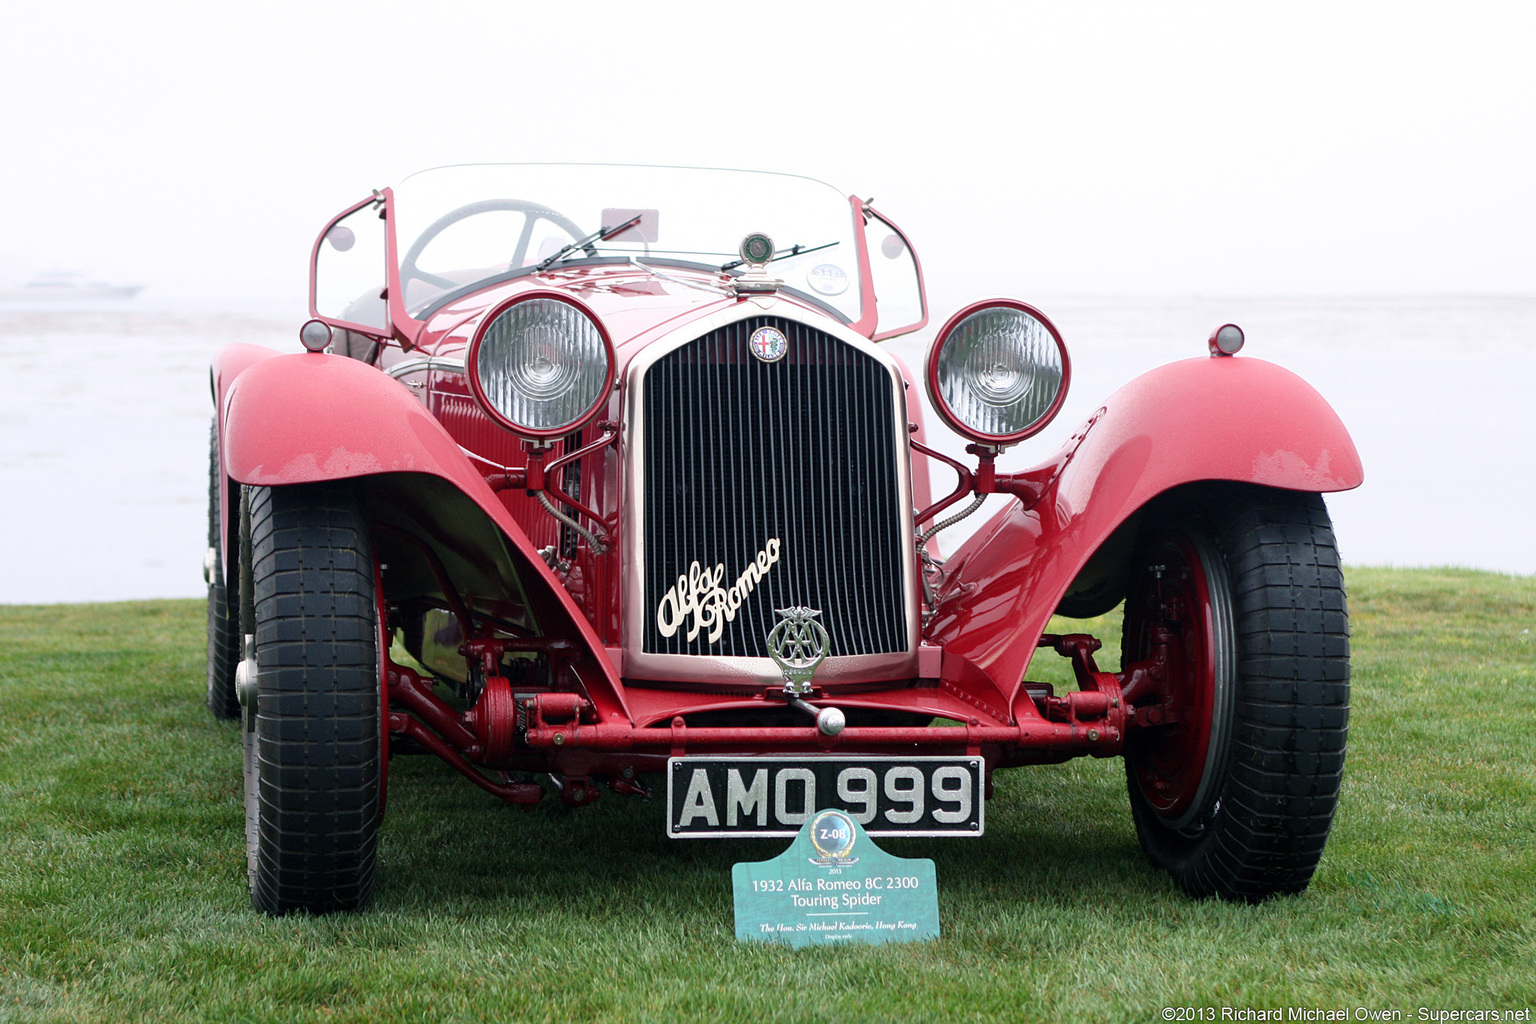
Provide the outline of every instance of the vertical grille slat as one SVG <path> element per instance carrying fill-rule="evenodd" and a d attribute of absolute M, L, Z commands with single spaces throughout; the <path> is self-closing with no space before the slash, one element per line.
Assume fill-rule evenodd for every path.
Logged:
<path fill-rule="evenodd" d="M 643 651 L 657 654 L 768 657 L 766 637 L 777 620 L 774 609 L 798 604 L 820 609 L 834 657 L 906 651 L 910 641 L 904 600 L 900 482 L 895 446 L 897 397 L 891 375 L 877 359 L 807 325 L 776 317 L 757 317 L 724 326 L 659 358 L 644 377 L 644 471 Z M 772 538 L 779 539 L 779 559 L 744 598 L 713 643 L 705 627 L 690 641 L 687 620 L 669 637 L 658 625 L 657 610 L 695 560 L 706 574 L 723 565 L 720 588 L 732 588 Z M 773 364 L 757 360 L 748 349 L 750 335 L 761 326 L 776 326 L 789 341 L 787 356 Z"/>

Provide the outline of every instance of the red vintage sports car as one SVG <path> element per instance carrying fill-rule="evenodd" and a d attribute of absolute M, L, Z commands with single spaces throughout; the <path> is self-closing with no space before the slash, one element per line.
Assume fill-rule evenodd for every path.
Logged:
<path fill-rule="evenodd" d="M 296 354 L 231 344 L 211 368 L 216 412 L 210 457 L 208 702 L 216 716 L 243 719 L 249 887 L 264 912 L 353 910 L 369 903 L 391 757 L 434 754 L 504 802 L 588 804 L 603 793 L 664 794 L 672 837 L 791 836 L 818 809 L 842 807 L 874 836 L 980 836 L 993 771 L 1089 755 L 1124 757 L 1132 815 L 1144 850 L 1190 894 L 1249 901 L 1305 888 L 1320 858 L 1339 792 L 1348 714 L 1349 647 L 1344 582 L 1322 494 L 1361 484 L 1361 461 L 1337 414 L 1297 375 L 1239 353 L 1242 330 L 1222 324 L 1199 356 L 1148 372 L 1114 394 L 1041 466 L 1016 474 L 997 471 L 997 454 L 1050 424 L 1067 390 L 1071 364 L 1057 328 L 1037 309 L 1011 298 L 978 302 L 952 315 L 917 374 L 878 344 L 928 323 L 921 267 L 903 231 L 869 203 L 802 176 L 693 169 L 543 164 L 440 167 L 368 196 L 326 224 L 312 251 L 311 313 Z M 1094 636 L 1045 634 L 1049 616 L 1094 617 L 1125 603 L 1119 670 L 1098 666 Z M 928 446 L 914 385 L 925 388 L 943 424 L 971 442 L 963 464 Z M 994 493 L 1009 504 L 944 560 L 934 538 Z M 1038 649 L 1070 659 L 1078 687 L 1064 693 L 1025 677 Z"/>

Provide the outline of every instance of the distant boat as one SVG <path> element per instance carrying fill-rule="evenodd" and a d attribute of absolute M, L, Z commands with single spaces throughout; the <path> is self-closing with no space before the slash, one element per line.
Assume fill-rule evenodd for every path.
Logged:
<path fill-rule="evenodd" d="M 142 285 L 114 285 L 97 281 L 85 281 L 82 274 L 71 272 L 48 272 L 20 287 L 0 288 L 0 303 L 29 303 L 68 304 L 107 301 L 124 301 L 133 298 L 142 289 Z"/>

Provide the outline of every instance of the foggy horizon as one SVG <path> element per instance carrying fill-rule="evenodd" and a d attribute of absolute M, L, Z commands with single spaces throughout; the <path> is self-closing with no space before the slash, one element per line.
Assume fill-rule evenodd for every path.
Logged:
<path fill-rule="evenodd" d="M 8 601 L 197 594 L 205 531 L 208 358 L 231 339 L 294 350 L 307 309 L 308 256 L 322 226 L 348 205 L 425 167 L 454 163 L 567 161 L 751 168 L 811 176 L 868 199 L 905 230 L 923 263 L 930 325 L 890 346 L 918 366 L 928 337 L 961 305 L 994 295 L 1026 299 L 1056 321 L 1073 355 L 1073 388 L 1052 430 L 1006 455 L 1012 470 L 1041 455 L 1133 374 L 1169 360 L 1204 356 L 1211 328 L 1237 321 L 1249 335 L 1243 358 L 1269 359 L 1301 373 L 1337 409 L 1366 463 L 1366 486 L 1329 499 L 1347 560 L 1368 564 L 1465 564 L 1516 572 L 1536 571 L 1526 512 L 1536 495 L 1529 454 L 1536 434 L 1520 413 L 1536 362 L 1536 124 L 1536 6 L 1490 0 L 1459 5 L 1296 2 L 1282 11 L 1219 3 L 975 4 L 943 11 L 918 4 L 795 0 L 769 7 L 589 0 L 579 9 L 497 3 L 268 3 L 255 16 L 229 8 L 88 1 L 12 11 L 0 80 L 11 159 L 0 165 L 0 192 L 8 201 L 0 245 L 0 290 L 52 270 L 145 289 L 133 300 L 40 316 L 3 306 L 22 376 L 0 428 L 0 520 L 35 540 L 11 559 Z M 1476 518 L 1436 518 L 1425 499 L 1424 466 L 1452 464 L 1479 494 Z M 118 501 L 110 512 L 79 500 L 82 473 Z M 141 541 L 126 560 L 116 531 Z"/>
<path fill-rule="evenodd" d="M 1524 52 L 1536 29 L 1536 9 L 1503 1 L 1457 6 L 1299 3 L 1280 13 L 1225 4 L 970 5 L 935 19 L 927 5 L 859 2 L 824 8 L 800 1 L 762 9 L 683 3 L 643 7 L 593 0 L 578 19 L 553 8 L 472 2 L 441 5 L 428 14 L 407 3 L 270 4 L 259 19 L 154 0 L 130 6 L 90 1 L 12 13 L 12 52 L 0 66 L 13 159 L 0 168 L 8 216 L 0 244 L 0 284 L 14 286 L 55 269 L 165 295 L 281 302 L 304 294 L 309 248 L 324 221 L 350 203 L 423 167 L 460 162 L 578 161 L 756 168 L 803 174 L 874 199 L 913 238 L 932 282 L 954 281 L 967 295 L 1536 295 L 1536 68 Z"/>

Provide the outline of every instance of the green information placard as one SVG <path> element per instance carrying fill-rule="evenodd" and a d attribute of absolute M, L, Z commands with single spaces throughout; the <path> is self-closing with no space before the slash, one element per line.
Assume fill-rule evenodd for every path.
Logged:
<path fill-rule="evenodd" d="M 736 863 L 732 869 L 737 940 L 782 942 L 797 947 L 845 942 L 881 943 L 924 940 L 939 937 L 939 925 L 935 868 L 932 860 L 899 858 L 881 851 L 852 817 L 840 810 L 823 810 L 809 819 L 786 852 L 769 861 Z"/>

